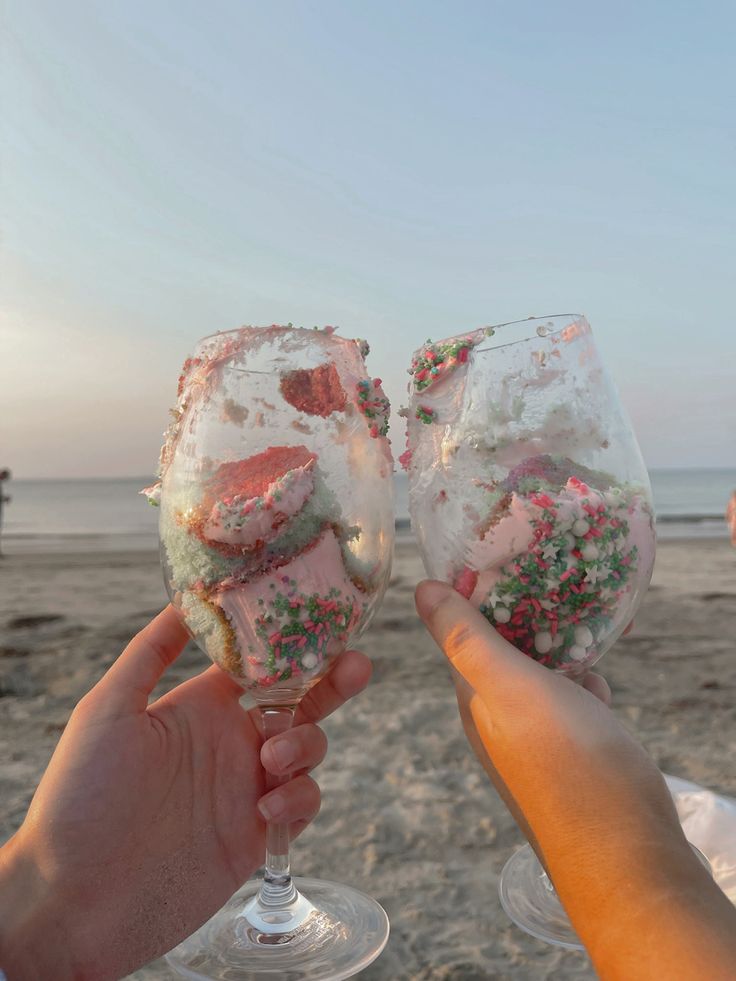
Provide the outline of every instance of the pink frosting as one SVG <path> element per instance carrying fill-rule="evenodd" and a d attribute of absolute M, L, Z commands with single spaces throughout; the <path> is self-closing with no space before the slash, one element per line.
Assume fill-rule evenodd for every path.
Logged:
<path fill-rule="evenodd" d="M 486 532 L 483 538 L 470 544 L 466 551 L 466 561 L 470 567 L 479 571 L 491 565 L 503 564 L 513 557 L 526 551 L 533 538 L 533 529 L 529 519 L 527 502 L 521 500 L 517 494 L 513 494 L 508 514 Z"/>
<path fill-rule="evenodd" d="M 464 555 L 466 568 L 478 572 L 477 580 L 468 575 L 463 581 L 470 592 L 469 598 L 477 605 L 484 603 L 500 578 L 502 567 L 515 558 L 527 552 L 533 541 L 534 531 L 529 517 L 541 514 L 541 507 L 534 502 L 535 494 L 524 497 L 513 493 L 509 512 L 478 541 L 470 543 Z M 651 513 L 637 495 L 627 502 L 624 497 L 591 488 L 571 478 L 560 491 L 550 495 L 556 507 L 557 533 L 569 536 L 571 549 L 575 544 L 576 523 L 587 521 L 588 516 L 583 507 L 582 497 L 596 506 L 604 503 L 618 508 L 630 527 L 627 539 L 628 547 L 636 546 L 638 550 L 637 564 L 641 572 L 650 573 L 654 559 L 654 541 L 651 531 Z M 576 560 L 570 555 L 569 564 L 574 565 Z"/>
<path fill-rule="evenodd" d="M 528 503 L 513 493 L 508 514 L 487 532 L 483 538 L 470 544 L 466 551 L 466 562 L 469 568 L 478 571 L 478 578 L 470 600 L 478 605 L 486 598 L 499 578 L 501 567 L 513 558 L 526 552 L 533 539 L 533 529 L 529 518 Z"/>
<path fill-rule="evenodd" d="M 650 510 L 639 496 L 635 496 L 629 506 L 627 517 L 629 528 L 629 544 L 638 548 L 638 563 L 640 571 L 646 570 L 649 575 L 654 565 L 656 551 L 655 537 L 652 533 L 653 518 Z"/>
<path fill-rule="evenodd" d="M 328 597 L 333 589 L 338 590 L 340 603 L 352 603 L 356 614 L 363 611 L 365 598 L 346 573 L 341 548 L 332 529 L 326 529 L 316 545 L 297 556 L 288 563 L 273 570 L 248 583 L 243 583 L 224 590 L 217 595 L 216 601 L 226 615 L 235 633 L 246 676 L 255 681 L 265 678 L 268 672 L 262 663 L 265 657 L 263 645 L 256 632 L 256 620 L 266 614 L 274 616 L 271 630 L 278 630 L 280 625 L 279 614 L 273 610 L 273 602 L 278 594 L 289 594 L 291 582 L 295 582 L 300 595 Z M 335 639 L 336 654 L 345 644 Z M 319 667 L 316 657 L 314 665 L 305 662 L 305 668 Z"/>
<path fill-rule="evenodd" d="M 203 526 L 203 536 L 210 541 L 249 548 L 259 542 L 267 542 L 276 538 L 284 521 L 299 512 L 313 491 L 314 480 L 311 462 L 305 466 L 292 469 L 270 485 L 262 496 L 254 497 L 236 496 L 227 501 L 217 501 L 213 506 Z"/>

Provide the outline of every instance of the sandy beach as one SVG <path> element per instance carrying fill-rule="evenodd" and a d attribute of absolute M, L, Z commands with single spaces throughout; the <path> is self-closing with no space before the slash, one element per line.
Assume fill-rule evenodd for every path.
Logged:
<path fill-rule="evenodd" d="M 345 881 L 375 895 L 387 908 L 393 928 L 387 951 L 362 975 L 367 981 L 594 978 L 586 956 L 557 950 L 528 938 L 508 922 L 497 900 L 497 877 L 506 859 L 523 840 L 468 749 L 459 723 L 446 665 L 413 612 L 413 585 L 423 575 L 418 553 L 409 541 L 397 546 L 391 589 L 362 646 L 373 658 L 375 669 L 371 689 L 325 724 L 332 748 L 318 775 L 323 793 L 322 813 L 294 849 L 293 866 L 296 873 Z M 156 552 L 9 555 L 0 564 L 0 830 L 4 841 L 21 822 L 35 786 L 77 699 L 97 680 L 133 634 L 165 603 L 165 596 Z M 736 554 L 725 539 L 660 542 L 654 579 L 631 635 L 621 640 L 600 665 L 613 687 L 615 712 L 646 746 L 661 768 L 727 794 L 736 795 L 736 722 L 734 652 L 736 613 Z M 165 690 L 205 667 L 203 655 L 190 646 L 165 677 Z M 142 981 L 171 977 L 160 960 L 131 976 Z"/>

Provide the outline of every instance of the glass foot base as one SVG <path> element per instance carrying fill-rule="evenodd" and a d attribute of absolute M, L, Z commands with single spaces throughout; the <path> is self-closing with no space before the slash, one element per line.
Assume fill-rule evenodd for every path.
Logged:
<path fill-rule="evenodd" d="M 499 894 L 502 907 L 511 920 L 520 928 L 541 941 L 567 949 L 585 950 L 573 928 L 552 884 L 531 847 L 527 844 L 514 853 L 503 868 L 499 883 Z M 691 849 L 710 874 L 711 868 L 707 858 L 690 842 Z"/>
<path fill-rule="evenodd" d="M 499 883 L 499 894 L 502 907 L 511 920 L 521 929 L 542 941 L 568 949 L 584 950 L 551 883 L 530 845 L 525 845 L 513 854 L 504 866 Z"/>
<path fill-rule="evenodd" d="M 197 931 L 166 955 L 167 964 L 180 976 L 198 981 L 265 981 L 278 978 L 298 981 L 342 981 L 365 969 L 384 949 L 389 935 L 389 920 L 383 908 L 374 900 L 351 887 L 326 881 L 296 878 L 294 882 L 300 894 L 296 925 L 284 924 L 284 932 L 274 932 L 272 921 L 266 930 L 260 929 L 246 918 L 247 907 L 258 893 L 260 881 L 250 881 L 231 898 L 225 906 Z"/>
<path fill-rule="evenodd" d="M 276 908 L 263 902 L 260 891 L 256 892 L 239 915 L 246 920 L 251 930 L 260 933 L 286 935 L 293 935 L 308 919 L 313 918 L 317 911 L 312 903 L 296 889 L 292 879 L 293 899 L 286 907 L 281 906 Z M 263 938 L 260 942 L 264 944 L 268 942 Z M 282 942 L 277 939 L 274 943 Z"/>

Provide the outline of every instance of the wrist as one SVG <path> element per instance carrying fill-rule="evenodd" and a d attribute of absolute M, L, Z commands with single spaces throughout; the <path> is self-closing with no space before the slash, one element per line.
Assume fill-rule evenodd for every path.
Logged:
<path fill-rule="evenodd" d="M 663 836 L 641 848 L 634 847 L 619 856 L 615 870 L 607 864 L 590 869 L 588 875 L 598 882 L 577 892 L 569 901 L 570 916 L 601 978 L 606 980 L 646 981 L 654 976 L 678 979 L 727 976 L 721 972 L 724 964 L 733 964 L 736 957 L 736 912 L 692 850 L 684 836 Z"/>
<path fill-rule="evenodd" d="M 45 881 L 40 869 L 19 833 L 0 848 L 0 967 L 9 981 L 39 981 L 52 977 L 61 981 L 74 976 L 70 958 L 71 943 L 60 906 L 55 899 L 53 891 Z"/>

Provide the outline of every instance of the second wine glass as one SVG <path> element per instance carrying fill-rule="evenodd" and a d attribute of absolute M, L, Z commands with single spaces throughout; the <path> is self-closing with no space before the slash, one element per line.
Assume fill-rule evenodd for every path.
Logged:
<path fill-rule="evenodd" d="M 198 645 L 219 667 L 236 679 L 259 709 L 266 739 L 290 727 L 298 702 L 340 653 L 364 631 L 382 598 L 389 577 L 394 531 L 390 449 L 386 438 L 388 405 L 379 383 L 366 375 L 363 343 L 337 337 L 331 330 L 304 330 L 287 325 L 235 330 L 205 338 L 186 362 L 179 384 L 179 399 L 160 460 L 161 482 L 149 492 L 161 500 L 160 535 L 166 584 L 173 602 Z M 305 879 L 298 888 L 290 873 L 288 827 L 269 822 L 264 880 L 247 884 L 211 920 L 167 956 L 172 967 L 186 978 L 283 978 L 334 981 L 351 976 L 378 956 L 388 937 L 388 919 L 378 903 L 354 889 L 328 882 Z"/>
<path fill-rule="evenodd" d="M 411 369 L 407 451 L 401 459 L 408 472 L 412 524 L 428 575 L 449 582 L 481 611 L 498 633 L 530 657 L 578 681 L 612 645 L 630 622 L 650 581 L 656 550 L 649 479 L 631 425 L 600 359 L 587 321 L 580 315 L 562 315 L 498 325 L 426 345 L 415 354 Z M 501 879 L 501 903 L 517 924 L 540 939 L 570 947 L 580 946 L 550 883 L 528 845 L 508 862 Z"/>

